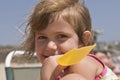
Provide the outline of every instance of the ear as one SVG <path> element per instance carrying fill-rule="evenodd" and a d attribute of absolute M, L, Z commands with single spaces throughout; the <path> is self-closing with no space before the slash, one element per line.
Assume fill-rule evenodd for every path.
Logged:
<path fill-rule="evenodd" d="M 84 31 L 83 36 L 83 42 L 86 47 L 89 43 L 91 39 L 92 35 L 90 31 Z"/>

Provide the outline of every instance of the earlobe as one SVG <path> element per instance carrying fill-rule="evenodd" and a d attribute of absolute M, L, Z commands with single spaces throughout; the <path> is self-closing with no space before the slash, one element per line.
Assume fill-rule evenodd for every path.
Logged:
<path fill-rule="evenodd" d="M 92 34 L 91 33 L 90 31 L 84 31 L 83 36 L 83 42 L 86 47 L 89 43 L 91 39 Z"/>

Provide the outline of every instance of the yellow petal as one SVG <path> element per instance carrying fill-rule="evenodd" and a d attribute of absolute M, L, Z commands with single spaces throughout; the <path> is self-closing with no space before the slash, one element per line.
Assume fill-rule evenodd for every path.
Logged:
<path fill-rule="evenodd" d="M 75 64 L 81 60 L 86 56 L 88 56 L 86 55 L 90 53 L 89 52 L 97 45 L 95 44 L 91 46 L 88 46 L 77 49 L 73 49 L 67 52 L 59 58 L 58 57 L 57 62 L 59 65 L 66 66 L 67 66 Z"/>

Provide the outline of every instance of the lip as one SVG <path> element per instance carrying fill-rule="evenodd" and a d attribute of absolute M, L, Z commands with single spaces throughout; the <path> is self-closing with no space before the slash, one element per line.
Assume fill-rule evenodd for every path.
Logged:
<path fill-rule="evenodd" d="M 50 55 L 48 54 L 43 54 L 43 57 L 46 58 L 51 57 L 49 56 L 60 55 L 63 53 L 51 53 Z"/>
<path fill-rule="evenodd" d="M 44 58 L 48 58 L 50 56 L 48 55 L 43 55 Z"/>

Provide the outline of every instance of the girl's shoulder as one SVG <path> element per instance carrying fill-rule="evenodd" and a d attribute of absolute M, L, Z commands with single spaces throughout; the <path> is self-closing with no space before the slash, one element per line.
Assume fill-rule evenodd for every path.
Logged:
<path fill-rule="evenodd" d="M 103 69 L 103 66 L 105 66 L 103 62 L 94 55 L 92 54 L 90 54 L 84 58 L 79 62 L 77 64 L 73 65 L 73 67 L 77 66 L 77 68 L 82 69 L 88 69 L 93 68 L 93 70 L 98 70 L 98 69 L 100 65 Z"/>
<path fill-rule="evenodd" d="M 120 80 L 120 79 L 114 74 L 112 70 L 107 67 L 98 57 L 92 54 L 89 54 L 88 56 L 92 57 L 94 59 L 97 60 L 97 62 L 99 62 L 102 65 L 102 68 L 99 67 L 98 71 L 97 71 L 97 74 L 95 78 L 95 80 Z M 102 69 L 103 68 L 103 69 Z"/>
<path fill-rule="evenodd" d="M 71 65 L 71 70 L 75 72 L 76 73 L 78 73 L 84 76 L 89 77 L 87 78 L 91 80 L 94 79 L 96 75 L 98 75 L 101 71 L 102 73 L 103 67 L 103 65 L 96 59 L 95 58 L 88 55 L 89 56 L 87 56 L 78 63 L 72 66 Z M 87 76 L 86 74 L 87 72 Z M 93 54 L 93 56 L 94 56 L 94 55 Z M 96 74 L 96 72 L 97 72 L 97 73 Z M 88 76 L 89 75 L 91 76 Z"/>
<path fill-rule="evenodd" d="M 89 66 L 93 67 L 96 69 L 97 67 L 97 71 L 99 67 L 104 68 L 105 66 L 105 65 L 98 57 L 93 54 L 89 54 L 81 61 L 79 62 L 84 64 L 84 66 L 86 65 L 90 65 L 87 67 L 89 68 Z M 87 63 L 85 64 L 83 63 Z"/>

